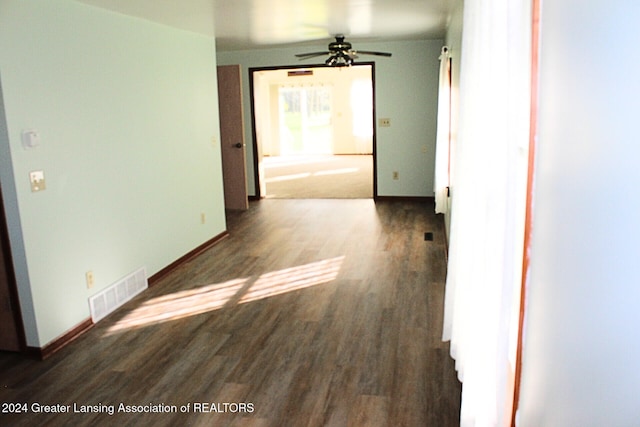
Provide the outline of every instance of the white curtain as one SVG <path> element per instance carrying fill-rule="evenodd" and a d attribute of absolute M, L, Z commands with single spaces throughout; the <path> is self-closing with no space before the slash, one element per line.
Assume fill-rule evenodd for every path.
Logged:
<path fill-rule="evenodd" d="M 461 426 L 506 426 L 512 398 L 510 383 L 514 366 L 519 307 L 524 226 L 530 102 L 531 36 L 531 0 L 465 0 L 460 72 L 460 104 L 458 136 L 452 160 L 451 195 L 451 228 L 448 272 L 446 285 L 443 339 L 449 341 L 459 378 L 463 382 L 461 417 Z"/>
<path fill-rule="evenodd" d="M 435 213 L 448 213 L 448 202 L 447 204 L 449 181 L 449 155 L 450 133 L 450 113 L 451 91 L 451 80 L 450 67 L 451 61 L 448 47 L 443 47 L 440 57 L 439 87 L 438 98 L 437 130 L 435 156 L 434 190 L 435 198 Z"/>

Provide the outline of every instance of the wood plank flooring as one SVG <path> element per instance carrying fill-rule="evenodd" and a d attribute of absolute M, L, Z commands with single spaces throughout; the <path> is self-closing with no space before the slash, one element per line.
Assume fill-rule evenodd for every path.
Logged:
<path fill-rule="evenodd" d="M 428 426 L 443 427 L 459 425 L 460 389 L 446 343 L 440 341 L 446 266 L 443 228 L 430 203 L 361 200 L 264 200 L 252 203 L 248 211 L 228 214 L 229 237 L 186 264 L 91 329 L 88 333 L 45 361 L 28 360 L 10 353 L 0 353 L 0 403 L 27 403 L 27 414 L 0 414 L 0 426 L 90 426 L 103 425 L 138 426 Z M 34 413 L 35 405 L 59 405 L 49 409 L 69 408 L 70 413 Z M 121 403 L 142 412 L 168 407 L 176 413 L 118 412 Z M 424 232 L 434 232 L 434 241 L 425 241 Z"/>

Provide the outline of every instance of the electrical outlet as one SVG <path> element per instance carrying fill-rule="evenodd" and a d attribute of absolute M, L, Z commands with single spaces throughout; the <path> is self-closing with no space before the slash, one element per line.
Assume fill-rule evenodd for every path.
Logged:
<path fill-rule="evenodd" d="M 397 171 L 393 171 L 393 172 L 392 176 L 393 180 L 398 180 L 399 178 L 399 173 Z"/>
<path fill-rule="evenodd" d="M 94 281 L 94 275 L 92 271 L 88 271 L 85 275 L 87 288 L 90 289 L 94 286 L 95 282 Z"/>
<path fill-rule="evenodd" d="M 390 127 L 391 125 L 390 118 L 382 118 L 380 119 L 379 120 L 379 126 L 382 127 Z"/>
<path fill-rule="evenodd" d="M 44 174 L 45 173 L 41 170 L 37 171 L 31 171 L 29 175 L 31 190 L 32 192 L 36 192 L 41 191 L 46 189 Z"/>

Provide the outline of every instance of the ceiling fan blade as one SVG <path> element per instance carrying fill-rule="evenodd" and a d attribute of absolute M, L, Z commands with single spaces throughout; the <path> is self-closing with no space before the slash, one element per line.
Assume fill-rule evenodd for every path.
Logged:
<path fill-rule="evenodd" d="M 346 41 L 344 35 L 338 33 L 335 37 L 335 42 L 328 43 L 328 51 L 320 52 L 313 52 L 294 55 L 300 59 L 306 59 L 326 55 L 330 55 L 325 62 L 326 65 L 334 67 L 341 67 L 353 65 L 359 54 L 380 56 L 385 57 L 391 57 L 392 53 L 373 51 L 360 51 L 352 49 L 352 44 Z"/>
<path fill-rule="evenodd" d="M 367 51 L 360 50 L 353 52 L 357 54 L 373 55 L 378 56 L 390 57 L 393 55 L 390 53 L 385 52 Z"/>
<path fill-rule="evenodd" d="M 322 52 L 313 52 L 309 53 L 297 54 L 295 56 L 301 59 L 306 59 L 314 57 L 326 55 L 330 54 L 330 52 L 329 51 L 326 51 Z"/>

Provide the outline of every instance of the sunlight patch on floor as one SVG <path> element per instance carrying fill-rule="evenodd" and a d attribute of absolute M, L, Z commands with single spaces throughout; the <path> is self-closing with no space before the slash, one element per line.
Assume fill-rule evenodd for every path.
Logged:
<path fill-rule="evenodd" d="M 306 156 L 286 156 L 264 157 L 263 164 L 266 169 L 280 168 L 304 164 L 324 164 L 339 161 L 334 155 L 308 155 Z"/>
<path fill-rule="evenodd" d="M 338 274 L 344 258 L 344 256 L 312 263 L 297 267 L 290 268 L 270 273 L 264 274 L 255 282 L 241 298 L 239 302 L 244 303 L 289 292 L 314 286 L 335 280 Z"/>
<path fill-rule="evenodd" d="M 341 168 L 343 169 L 338 169 L 321 171 L 310 173 L 309 172 L 296 174 L 286 175 L 276 177 L 268 178 L 264 181 L 267 183 L 279 182 L 283 181 L 287 181 L 306 178 L 313 176 L 319 176 L 336 175 L 343 174 L 356 173 L 360 170 L 357 168 Z"/>
<path fill-rule="evenodd" d="M 269 183 L 285 181 L 300 179 L 306 178 L 311 176 L 311 173 L 306 172 L 304 173 L 285 175 L 266 179 L 265 182 Z"/>
<path fill-rule="evenodd" d="M 361 169 L 357 168 L 344 168 L 340 169 L 336 169 L 332 170 L 320 171 L 314 173 L 314 176 L 333 175 L 343 174 L 354 173 L 358 172 Z"/>
<path fill-rule="evenodd" d="M 263 274 L 256 278 L 240 278 L 222 283 L 204 286 L 177 292 L 150 299 L 128 313 L 109 328 L 105 334 L 107 336 L 126 331 L 162 323 L 217 310 L 227 305 L 242 304 L 330 282 L 336 279 L 344 260 L 344 256 L 333 258 Z"/>
<path fill-rule="evenodd" d="M 242 278 L 219 284 L 215 284 L 183 291 L 151 299 L 133 310 L 108 329 L 107 335 L 123 331 L 179 319 L 219 309 L 231 298 L 238 293 L 247 282 L 248 278 Z"/>

